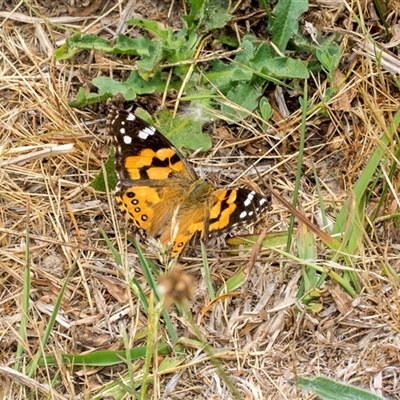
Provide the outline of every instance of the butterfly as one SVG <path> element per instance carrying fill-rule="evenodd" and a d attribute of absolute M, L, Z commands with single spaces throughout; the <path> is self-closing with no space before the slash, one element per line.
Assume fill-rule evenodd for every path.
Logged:
<path fill-rule="evenodd" d="M 242 188 L 234 189 L 217 189 L 209 180 L 199 178 L 193 168 L 175 146 L 155 128 L 130 112 L 112 106 L 107 121 L 107 128 L 115 149 L 115 169 L 119 180 L 116 190 L 116 202 L 136 227 L 148 237 L 158 239 L 162 245 L 171 245 L 171 257 L 178 256 L 192 237 L 199 231 L 202 238 L 206 237 L 210 232 L 228 230 L 238 225 L 256 221 L 269 204 L 269 200 L 252 190 Z"/>

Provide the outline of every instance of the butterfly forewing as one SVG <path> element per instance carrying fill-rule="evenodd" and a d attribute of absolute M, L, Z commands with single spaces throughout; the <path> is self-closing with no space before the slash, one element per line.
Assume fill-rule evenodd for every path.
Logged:
<path fill-rule="evenodd" d="M 116 151 L 115 158 L 115 165 L 116 171 L 121 181 L 138 180 L 141 184 L 144 182 L 161 180 L 164 181 L 176 177 L 180 179 L 186 179 L 190 181 L 195 181 L 197 177 L 192 167 L 188 164 L 186 160 L 172 144 L 172 143 L 152 126 L 130 112 L 123 110 L 112 108 L 108 118 L 107 124 Z"/>

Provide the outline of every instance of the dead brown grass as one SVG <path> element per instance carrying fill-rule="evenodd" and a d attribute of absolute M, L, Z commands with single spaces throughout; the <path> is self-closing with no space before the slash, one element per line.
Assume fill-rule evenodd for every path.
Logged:
<path fill-rule="evenodd" d="M 73 63 L 58 63 L 53 56 L 54 50 L 69 34 L 65 27 L 102 34 L 123 27 L 121 16 L 133 12 L 155 12 L 151 17 L 162 20 L 169 11 L 165 4 L 139 2 L 136 9 L 122 0 L 112 10 L 108 2 L 92 2 L 89 14 L 44 0 L 31 6 L 47 19 L 41 18 L 25 5 L 14 2 L 15 9 L 3 2 L 0 15 L 0 80 L 1 84 L 0 155 L 0 397 L 4 399 L 25 399 L 27 388 L 39 398 L 94 398 L 103 386 L 125 373 L 125 365 L 95 369 L 63 366 L 42 368 L 31 378 L 13 369 L 21 315 L 23 275 L 26 264 L 26 230 L 30 232 L 29 260 L 32 278 L 28 322 L 28 338 L 22 343 L 25 351 L 24 366 L 36 351 L 66 274 L 75 261 L 78 265 L 69 282 L 58 319 L 45 352 L 51 354 L 80 353 L 96 349 L 122 349 L 122 321 L 126 325 L 133 347 L 143 344 L 148 322 L 132 292 L 126 288 L 131 273 L 146 287 L 136 254 L 118 234 L 122 219 L 114 213 L 113 197 L 93 190 L 90 185 L 108 155 L 104 131 L 105 115 L 100 108 L 81 110 L 71 109 L 68 104 L 80 86 L 90 86 L 90 79 L 98 74 L 111 75 L 114 62 L 101 55 L 92 54 Z M 219 302 L 202 319 L 202 310 L 209 301 L 198 257 L 182 259 L 183 267 L 196 281 L 196 292 L 191 304 L 194 317 L 238 390 L 248 399 L 307 399 L 309 395 L 296 389 L 295 376 L 324 375 L 367 388 L 393 399 L 399 399 L 400 356 L 399 285 L 397 275 L 384 272 L 390 268 L 398 274 L 400 269 L 398 224 L 391 217 L 399 208 L 397 173 L 390 183 L 391 194 L 386 197 L 378 219 L 368 226 L 355 254 L 349 255 L 352 265 L 338 267 L 355 269 L 363 285 L 363 291 L 352 299 L 332 280 L 320 292 L 321 312 L 311 313 L 296 298 L 301 271 L 300 265 L 270 250 L 263 250 L 252 267 L 248 280 L 238 294 Z M 326 105 L 327 114 L 309 115 L 307 138 L 311 158 L 305 160 L 301 190 L 301 206 L 308 217 L 319 224 L 319 198 L 314 184 L 311 155 L 321 181 L 323 200 L 332 216 L 340 209 L 365 165 L 399 108 L 400 97 L 389 72 L 399 73 L 399 60 L 387 45 L 387 55 L 380 65 L 362 31 L 352 32 L 351 15 L 352 11 L 370 27 L 375 23 L 371 2 L 318 2 L 321 8 L 313 6 L 305 19 L 321 29 L 336 29 L 346 33 L 342 52 L 348 61 L 347 78 L 336 97 Z M 152 398 L 185 399 L 232 399 L 215 367 L 196 345 L 185 343 L 186 360 L 178 367 L 158 376 Z M 279 142 L 259 169 L 264 172 L 268 166 L 268 179 L 276 190 L 290 200 L 293 190 L 300 112 L 291 113 L 277 102 L 272 132 Z M 219 286 L 248 262 L 249 256 L 228 256 L 209 259 L 215 286 Z M 290 214 L 275 199 L 266 223 L 269 231 L 277 232 L 287 230 Z M 126 272 L 117 266 L 100 232 L 100 227 L 108 233 L 126 261 Z M 171 317 L 181 337 L 192 337 L 193 332 L 185 319 L 172 310 Z M 315 79 L 310 98 L 317 104 L 326 84 Z M 378 187 L 365 212 L 368 219 L 379 199 Z M 399 3 L 390 2 L 389 21 L 398 19 Z M 318 260 L 333 258 L 321 244 L 318 248 Z M 171 20 L 178 25 L 179 4 L 173 4 Z M 398 153 L 398 141 L 394 140 L 390 150 L 395 161 Z M 172 389 L 168 397 L 163 397 L 167 387 Z M 226 145 L 217 146 L 223 156 Z M 54 378 L 57 382 L 48 394 Z"/>

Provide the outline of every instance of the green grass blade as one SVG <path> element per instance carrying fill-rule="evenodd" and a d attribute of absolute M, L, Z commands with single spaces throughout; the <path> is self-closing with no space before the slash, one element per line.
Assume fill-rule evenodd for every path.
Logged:
<path fill-rule="evenodd" d="M 138 253 L 140 263 L 142 267 L 143 274 L 144 274 L 148 284 L 154 294 L 158 303 L 160 301 L 160 297 L 158 293 L 157 283 L 153 275 L 152 269 L 150 266 L 149 262 L 145 257 L 143 251 L 135 239 L 134 243 Z M 178 336 L 174 326 L 167 311 L 163 309 L 162 313 L 167 329 L 171 339 L 172 343 L 176 343 L 178 340 Z"/>
<path fill-rule="evenodd" d="M 117 365 L 126 362 L 126 358 L 127 350 L 120 351 L 102 350 L 101 351 L 97 351 L 87 354 L 82 355 L 66 354 L 61 355 L 61 359 L 66 365 L 103 367 Z M 129 350 L 130 361 L 142 358 L 146 355 L 147 346 L 141 346 Z M 53 356 L 47 356 L 38 360 L 38 366 L 50 366 L 57 365 L 57 359 Z M 157 347 L 157 352 L 162 355 L 167 355 L 169 351 L 169 346 L 166 344 L 159 344 Z"/>
<path fill-rule="evenodd" d="M 353 239 L 351 243 L 346 247 L 349 254 L 353 253 L 360 238 L 361 231 L 353 228 L 345 222 L 349 219 L 349 213 L 355 212 L 352 204 L 359 205 L 363 204 L 363 198 L 365 195 L 371 180 L 379 167 L 380 163 L 388 157 L 388 148 L 393 140 L 394 133 L 400 122 L 400 109 L 396 114 L 392 124 L 386 133 L 381 139 L 377 146 L 366 167 L 360 176 L 353 190 L 353 196 L 349 197 L 336 219 L 336 222 L 333 229 L 333 234 L 342 234 L 346 232 L 347 237 Z"/>
<path fill-rule="evenodd" d="M 31 283 L 30 256 L 30 246 L 29 225 L 27 224 L 26 232 L 26 236 L 25 259 L 26 265 L 24 273 L 23 288 L 22 300 L 21 313 L 21 319 L 20 323 L 19 336 L 20 340 L 18 342 L 16 353 L 16 362 L 14 368 L 18 371 L 20 371 L 20 359 L 23 355 L 26 341 L 27 337 L 27 327 L 29 308 L 29 303 Z"/>
<path fill-rule="evenodd" d="M 54 326 L 58 313 L 61 307 L 62 300 L 64 296 L 70 278 L 74 270 L 77 260 L 72 265 L 65 279 L 58 296 L 52 313 L 49 321 L 47 325 L 42 338 L 41 338 L 39 347 L 37 352 L 29 364 L 27 368 L 27 374 L 29 377 L 33 377 L 37 367 L 39 361 L 42 357 L 44 350 Z"/>
<path fill-rule="evenodd" d="M 311 379 L 299 377 L 298 382 L 299 387 L 303 389 L 313 391 L 320 399 L 325 400 L 383 400 L 383 398 L 367 391 L 347 384 L 337 382 L 331 379 L 324 377 L 318 377 Z"/>

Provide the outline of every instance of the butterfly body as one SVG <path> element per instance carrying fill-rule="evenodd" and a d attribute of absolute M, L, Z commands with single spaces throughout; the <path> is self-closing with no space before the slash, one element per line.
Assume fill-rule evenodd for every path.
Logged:
<path fill-rule="evenodd" d="M 149 236 L 160 240 L 163 245 L 171 243 L 171 256 L 179 255 L 186 244 L 197 231 L 203 237 L 212 231 L 224 230 L 246 222 L 251 222 L 259 218 L 259 214 L 268 206 L 268 200 L 255 192 L 247 189 L 218 189 L 206 179 L 199 179 L 191 166 L 170 141 L 154 128 L 130 112 L 112 107 L 107 124 L 115 149 L 115 166 L 119 181 L 116 193 L 117 203 L 135 225 Z"/>

